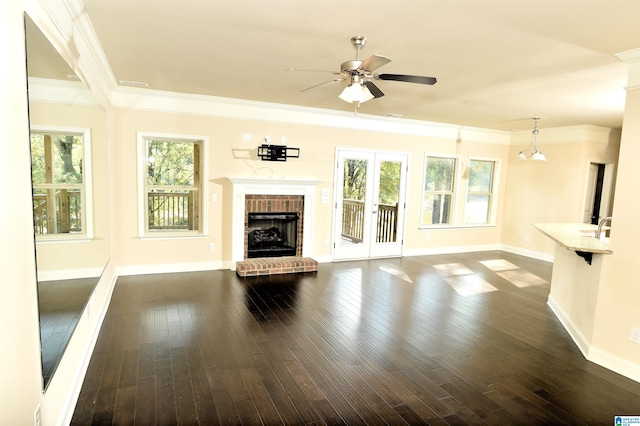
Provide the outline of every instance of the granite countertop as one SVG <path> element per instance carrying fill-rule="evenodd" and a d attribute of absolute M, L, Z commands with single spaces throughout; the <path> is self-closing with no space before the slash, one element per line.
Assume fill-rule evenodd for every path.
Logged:
<path fill-rule="evenodd" d="M 609 238 L 596 239 L 594 236 L 597 226 L 583 223 L 536 223 L 532 225 L 544 234 L 563 246 L 571 250 L 590 253 L 603 254 L 612 254 L 613 252 L 609 247 Z M 610 228 L 609 227 L 603 227 L 603 235 L 605 230 Z"/>

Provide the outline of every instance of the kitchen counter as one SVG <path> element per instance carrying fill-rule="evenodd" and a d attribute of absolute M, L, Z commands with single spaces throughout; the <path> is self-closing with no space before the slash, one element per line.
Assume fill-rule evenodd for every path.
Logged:
<path fill-rule="evenodd" d="M 609 246 L 609 238 L 595 239 L 596 225 L 581 223 L 537 223 L 532 225 L 555 242 L 553 265 L 548 304 L 582 352 L 587 356 L 595 328 L 596 308 L 596 301 L 599 290 L 605 256 L 613 253 Z M 611 227 L 602 227 L 602 234 L 606 230 Z"/>
<path fill-rule="evenodd" d="M 609 238 L 596 239 L 594 236 L 598 225 L 579 223 L 537 223 L 532 225 L 544 234 L 564 247 L 573 251 L 586 253 L 601 254 L 612 254 L 613 252 L 609 247 Z M 603 227 L 602 232 L 603 236 L 609 227 Z"/>

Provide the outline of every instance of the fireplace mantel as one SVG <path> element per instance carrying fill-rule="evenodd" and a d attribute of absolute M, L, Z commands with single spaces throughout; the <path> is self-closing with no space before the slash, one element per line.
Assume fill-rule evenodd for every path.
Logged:
<path fill-rule="evenodd" d="M 227 178 L 232 184 L 233 203 L 232 210 L 232 269 L 235 269 L 236 262 L 244 261 L 244 238 L 245 196 L 249 194 L 262 195 L 302 195 L 304 199 L 304 211 L 302 255 L 306 257 L 312 255 L 314 228 L 314 211 L 316 188 L 320 181 L 314 180 L 259 179 L 241 178 Z"/>

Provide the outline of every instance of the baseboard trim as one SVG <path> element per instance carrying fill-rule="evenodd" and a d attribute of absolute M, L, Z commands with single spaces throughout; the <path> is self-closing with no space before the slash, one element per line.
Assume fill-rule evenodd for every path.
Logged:
<path fill-rule="evenodd" d="M 214 262 L 201 262 L 170 264 L 154 264 L 136 265 L 120 266 L 117 268 L 116 275 L 120 276 L 154 274 L 161 273 L 195 272 L 201 271 L 225 269 L 231 269 L 231 261 L 216 261 Z"/>
<path fill-rule="evenodd" d="M 548 305 L 552 310 L 583 355 L 587 360 L 603 367 L 623 376 L 640 383 L 640 365 L 619 357 L 590 344 L 583 334 L 579 332 L 551 296 L 549 296 Z"/>
<path fill-rule="evenodd" d="M 101 330 L 104 319 L 108 310 L 118 276 L 114 270 L 107 289 L 106 303 L 101 306 L 96 319 L 90 332 L 77 370 L 71 383 L 71 388 L 66 397 L 64 404 L 64 408 L 62 412 L 60 425 L 69 425 L 71 422 L 86 374 L 92 356 Z"/>
<path fill-rule="evenodd" d="M 520 255 L 539 260 L 550 262 L 554 262 L 554 255 L 551 253 L 547 253 L 525 249 L 520 247 L 508 245 L 500 245 L 500 249 L 507 252 Z"/>
<path fill-rule="evenodd" d="M 593 362 L 639 383 L 640 383 L 640 364 L 635 364 L 625 359 L 619 357 L 601 349 L 596 347 L 591 347 L 589 353 L 588 359 Z"/>
<path fill-rule="evenodd" d="M 580 350 L 584 357 L 588 359 L 590 344 L 588 340 L 573 324 L 550 294 L 547 304 L 561 323 L 576 345 Z"/>
<path fill-rule="evenodd" d="M 449 254 L 471 252 L 501 250 L 500 244 L 491 244 L 487 245 L 480 245 L 458 246 L 426 247 L 428 248 L 411 249 L 405 250 L 402 255 L 406 257 L 429 255 Z"/>

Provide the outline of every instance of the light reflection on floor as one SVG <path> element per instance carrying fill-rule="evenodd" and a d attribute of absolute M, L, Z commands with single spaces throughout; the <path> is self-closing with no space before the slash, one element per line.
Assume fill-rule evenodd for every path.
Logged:
<path fill-rule="evenodd" d="M 468 268 L 464 265 L 460 263 L 450 263 L 448 264 L 442 264 L 433 266 L 437 271 L 443 275 L 450 276 L 455 276 L 471 274 L 474 272 Z"/>
<path fill-rule="evenodd" d="M 498 289 L 483 279 L 466 266 L 461 263 L 448 263 L 433 266 L 440 274 L 446 276 L 445 281 L 459 294 L 463 296 L 468 296 L 476 294 L 497 291 Z M 501 277 L 517 287 L 526 287 L 547 284 L 548 282 L 508 261 L 503 259 L 492 259 L 478 262 L 494 272 Z"/>
<path fill-rule="evenodd" d="M 480 261 L 478 262 L 482 264 L 493 271 L 502 271 L 506 270 L 519 269 L 519 267 L 506 260 L 502 259 L 497 259 L 493 260 Z"/>
<path fill-rule="evenodd" d="M 453 277 L 449 277 L 445 279 L 450 286 L 459 294 L 463 296 L 467 296 L 482 293 L 497 291 L 498 289 L 480 277 L 474 274 L 466 275 Z"/>
<path fill-rule="evenodd" d="M 518 287 L 526 287 L 547 284 L 548 282 L 544 280 L 533 274 L 521 269 L 497 272 L 497 274 L 506 280 L 510 282 Z"/>
<path fill-rule="evenodd" d="M 395 276 L 409 283 L 413 283 L 413 282 L 409 276 L 407 275 L 405 271 L 394 266 L 388 265 L 384 265 L 379 267 L 379 269 L 390 274 Z"/>

